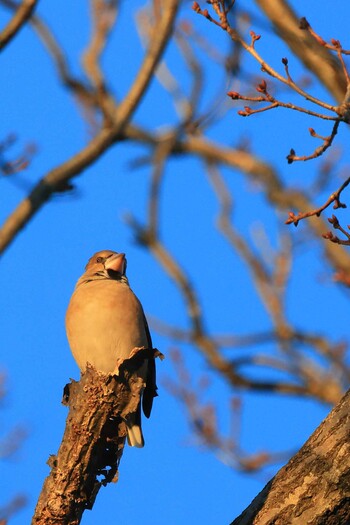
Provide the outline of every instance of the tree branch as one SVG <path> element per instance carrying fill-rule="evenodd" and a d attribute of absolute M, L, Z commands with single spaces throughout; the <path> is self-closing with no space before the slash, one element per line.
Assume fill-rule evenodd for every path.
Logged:
<path fill-rule="evenodd" d="M 348 460 L 350 452 L 349 434 L 350 430 L 350 390 L 338 404 L 300 450 L 277 474 L 265 487 L 244 512 L 231 523 L 231 525 L 266 525 L 274 523 L 301 525 L 308 523 L 310 525 L 329 525 L 333 524 L 346 525 L 350 522 L 350 510 L 349 483 L 350 469 Z"/>
<path fill-rule="evenodd" d="M 119 139 L 125 126 L 135 110 L 147 88 L 171 34 L 179 4 L 178 0 L 168 0 L 165 4 L 161 19 L 154 29 L 153 36 L 143 62 L 135 80 L 128 93 L 118 107 L 111 127 L 101 129 L 85 148 L 66 162 L 55 168 L 39 181 L 28 196 L 19 205 L 7 219 L 0 230 L 0 254 L 4 251 L 17 234 L 37 211 L 48 201 L 54 191 L 65 182 L 79 174 L 97 159 L 114 143 Z"/>
<path fill-rule="evenodd" d="M 129 415 L 137 410 L 144 385 L 143 379 L 139 376 L 140 360 L 161 355 L 157 350 L 139 350 L 129 359 L 124 361 L 120 367 L 118 376 L 103 375 L 89 365 L 79 382 L 72 381 L 65 389 L 63 403 L 69 405 L 70 411 L 67 419 L 65 432 L 57 456 L 50 456 L 48 463 L 52 469 L 43 486 L 31 525 L 79 525 L 85 509 L 92 509 L 96 497 L 101 487 L 117 480 L 119 464 L 123 453 L 126 434 L 126 422 Z"/>
<path fill-rule="evenodd" d="M 31 16 L 37 4 L 37 0 L 24 0 L 20 5 L 16 6 L 16 12 L 7 25 L 0 33 L 0 51 L 12 40 Z"/>
<path fill-rule="evenodd" d="M 335 98 L 339 103 L 343 100 L 347 87 L 345 78 L 342 69 L 337 61 L 329 51 L 317 43 L 308 32 L 300 30 L 299 18 L 288 3 L 284 0 L 255 0 L 260 7 L 273 24 L 276 31 L 298 58 L 304 63 L 305 67 L 313 72 Z"/>

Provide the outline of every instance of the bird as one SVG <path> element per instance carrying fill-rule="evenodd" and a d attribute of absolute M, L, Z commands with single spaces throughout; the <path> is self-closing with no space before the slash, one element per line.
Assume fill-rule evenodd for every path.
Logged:
<path fill-rule="evenodd" d="M 94 254 L 89 260 L 85 268 L 85 272 L 78 280 L 68 306 L 65 320 L 67 337 L 73 355 L 81 371 L 85 371 L 88 363 L 100 372 L 110 375 L 118 375 L 119 367 L 125 359 L 131 357 L 134 349 L 139 348 L 152 349 L 152 341 L 146 318 L 141 303 L 131 289 L 126 274 L 127 261 L 124 253 L 120 253 L 110 250 L 103 250 Z M 142 406 L 144 414 L 148 418 L 151 414 L 153 399 L 157 394 L 155 362 L 154 358 L 150 357 L 144 360 L 138 371 L 145 385 L 142 394 Z M 144 447 L 144 439 L 141 427 L 141 402 L 136 410 L 126 422 L 127 428 L 127 439 L 130 446 L 139 447 Z"/>

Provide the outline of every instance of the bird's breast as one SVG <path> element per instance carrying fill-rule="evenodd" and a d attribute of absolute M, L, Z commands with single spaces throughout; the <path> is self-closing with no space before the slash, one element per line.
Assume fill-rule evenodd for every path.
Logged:
<path fill-rule="evenodd" d="M 73 294 L 67 311 L 66 320 L 67 335 L 71 349 L 79 367 L 84 370 L 88 362 L 104 373 L 113 372 L 120 361 L 129 357 L 134 347 L 148 347 L 147 336 L 144 321 L 144 316 L 141 304 L 127 284 L 111 280 L 96 280 L 79 285 Z"/>

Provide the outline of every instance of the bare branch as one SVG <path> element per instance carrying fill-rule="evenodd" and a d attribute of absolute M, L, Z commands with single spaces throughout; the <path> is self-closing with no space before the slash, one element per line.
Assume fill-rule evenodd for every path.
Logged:
<path fill-rule="evenodd" d="M 296 215 L 292 212 L 289 212 L 289 219 L 284 224 L 293 224 L 297 226 L 300 220 L 310 217 L 314 216 L 319 217 L 323 211 L 327 208 L 334 202 L 333 209 L 346 208 L 346 204 L 340 201 L 340 196 L 343 190 L 349 185 L 350 181 L 350 176 L 344 182 L 338 189 L 336 192 L 332 193 L 328 199 L 323 205 L 318 208 L 304 213 L 300 212 Z"/>
<path fill-rule="evenodd" d="M 309 396 L 314 396 L 327 402 L 331 402 L 338 399 L 341 392 L 339 388 L 337 397 L 333 388 L 328 391 L 324 389 L 324 377 L 319 375 L 313 378 L 308 374 L 304 376 L 295 374 L 296 381 L 282 381 L 256 380 L 241 372 L 234 365 L 231 360 L 226 358 L 220 351 L 219 347 L 213 339 L 206 332 L 200 303 L 196 293 L 189 279 L 184 270 L 164 246 L 159 239 L 149 234 L 149 230 L 141 226 L 133 217 L 129 217 L 128 222 L 134 231 L 135 237 L 142 245 L 146 246 L 159 262 L 167 274 L 171 277 L 182 294 L 190 324 L 190 341 L 205 357 L 211 368 L 216 370 L 228 383 L 237 388 L 252 390 L 258 392 L 266 392 Z M 287 330 L 285 337 L 279 336 L 285 340 L 291 332 L 285 325 L 281 325 L 280 330 Z"/>
<path fill-rule="evenodd" d="M 303 156 L 297 156 L 292 148 L 290 154 L 286 157 L 289 165 L 295 161 L 305 161 L 309 160 L 314 159 L 321 156 L 332 144 L 335 137 L 337 133 L 340 121 L 338 119 L 333 126 L 331 134 L 327 137 L 323 137 L 319 135 L 315 132 L 313 128 L 309 128 L 309 131 L 312 136 L 323 140 L 323 144 L 315 149 L 315 150 L 312 154 Z"/>
<path fill-rule="evenodd" d="M 230 91 L 226 94 L 233 100 L 241 100 L 250 101 L 255 103 L 266 102 L 270 103 L 270 105 L 257 110 L 254 110 L 249 107 L 245 107 L 245 111 L 239 111 L 238 114 L 242 116 L 250 116 L 257 113 L 280 107 L 290 109 L 316 117 L 321 119 L 339 122 L 339 117 L 327 115 L 313 111 L 291 103 L 286 103 L 276 99 L 267 90 L 267 83 L 263 80 L 256 88 L 257 91 L 265 94 L 257 97 L 241 95 L 239 92 Z"/>
<path fill-rule="evenodd" d="M 38 0 L 23 0 L 21 4 L 15 4 L 16 12 L 7 25 L 0 33 L 0 51 L 13 39 L 28 20 L 31 16 L 37 4 Z M 1 3 L 5 3 L 7 2 L 2 0 Z"/>
<path fill-rule="evenodd" d="M 194 3 L 193 8 L 197 13 L 202 15 L 228 33 L 233 40 L 238 43 L 248 52 L 254 57 L 261 66 L 261 70 L 276 79 L 280 82 L 287 85 L 308 101 L 318 105 L 323 108 L 335 113 L 337 117 L 330 118 L 326 115 L 323 116 L 315 112 L 311 112 L 305 108 L 300 107 L 293 104 L 280 102 L 275 99 L 268 92 L 264 80 L 256 89 L 264 95 L 260 97 L 245 97 L 236 92 L 232 91 L 227 94 L 234 99 L 250 100 L 254 102 L 270 102 L 268 106 L 253 111 L 249 106 L 245 106 L 244 111 L 238 111 L 239 115 L 244 116 L 248 116 L 259 113 L 279 107 L 284 107 L 322 118 L 328 118 L 336 121 L 329 137 L 322 137 L 324 143 L 319 147 L 310 155 L 300 156 L 296 156 L 295 151 L 291 148 L 290 153 L 287 157 L 288 163 L 310 160 L 321 156 L 331 145 L 337 132 L 340 120 L 349 123 L 350 119 L 350 105 L 349 101 L 350 95 L 349 75 L 343 59 L 343 50 L 339 41 L 332 40 L 333 50 L 336 51 L 346 83 L 346 92 L 341 104 L 339 107 L 331 105 L 317 98 L 306 92 L 293 80 L 289 71 L 288 62 L 287 58 L 282 59 L 285 69 L 285 77 L 281 75 L 264 60 L 256 51 L 255 43 L 262 37 L 254 33 L 254 31 L 250 31 L 251 39 L 250 44 L 245 41 L 236 29 L 231 27 L 227 17 L 227 11 L 224 7 L 224 3 L 219 1 L 209 2 L 217 16 L 218 21 L 211 17 L 206 9 L 202 10 L 197 2 Z M 312 136 L 316 136 L 315 132 L 311 129 Z M 289 12 L 289 15 L 293 17 L 293 13 Z M 307 27 L 300 26 L 304 29 Z"/>
<path fill-rule="evenodd" d="M 118 107 L 116 118 L 121 128 L 124 127 L 130 116 L 134 111 L 141 98 L 144 94 L 150 82 L 167 44 L 173 30 L 177 12 L 180 6 L 178 0 L 167 0 L 162 7 L 162 16 L 158 23 L 154 26 L 150 43 L 143 62 L 133 85 L 124 99 Z"/>
<path fill-rule="evenodd" d="M 305 91 L 293 81 L 289 75 L 285 77 L 280 74 L 266 62 L 264 60 L 260 54 L 255 50 L 255 42 L 260 39 L 260 35 L 256 35 L 252 30 L 251 35 L 252 39 L 250 44 L 246 42 L 236 30 L 230 26 L 227 16 L 223 10 L 218 10 L 219 20 L 218 22 L 210 16 L 207 10 L 202 11 L 198 5 L 198 9 L 195 9 L 197 13 L 201 14 L 210 21 L 216 24 L 229 34 L 232 40 L 240 43 L 244 49 L 252 55 L 261 66 L 261 70 L 276 79 L 283 84 L 287 85 L 305 99 L 330 111 L 337 112 L 337 106 L 331 105 L 313 96 Z M 218 4 L 212 3 L 214 10 Z"/>
<path fill-rule="evenodd" d="M 343 100 L 347 87 L 343 72 L 339 64 L 333 55 L 322 46 L 306 31 L 301 31 L 299 18 L 289 3 L 284 0 L 256 0 L 256 2 L 261 8 L 273 24 L 276 31 L 287 44 L 293 52 L 304 64 L 306 68 L 314 73 L 339 103 Z"/>
<path fill-rule="evenodd" d="M 334 39 L 331 40 L 332 44 L 328 44 L 311 26 L 305 17 L 301 17 L 299 25 L 300 29 L 307 30 L 310 34 L 316 41 L 319 44 L 325 48 L 336 52 L 340 51 L 340 53 L 346 55 L 350 55 L 350 51 L 342 48 L 339 41 Z M 346 79 L 348 74 L 345 74 Z"/>
<path fill-rule="evenodd" d="M 283 211 L 294 209 L 308 210 L 314 207 L 306 191 L 290 189 L 286 186 L 274 167 L 251 153 L 243 150 L 227 147 L 201 136 L 188 135 L 183 139 L 178 139 L 175 144 L 172 153 L 176 155 L 186 153 L 198 156 L 207 162 L 226 165 L 234 170 L 238 170 L 263 187 L 267 200 L 274 206 Z M 329 243 L 325 243 L 323 247 L 326 256 L 337 271 L 342 270 L 349 271 L 350 265 L 350 256 L 348 252 L 340 248 L 336 250 L 330 248 Z M 158 136 L 133 126 L 128 126 L 125 131 L 127 138 L 133 140 L 150 145 L 154 147 L 159 141 Z M 310 217 L 309 225 L 315 236 L 321 237 L 327 228 L 327 223 L 315 217 Z"/>
<path fill-rule="evenodd" d="M 341 239 L 337 236 L 335 236 L 332 232 L 328 232 L 323 235 L 324 238 L 336 244 L 348 246 L 350 245 L 350 233 L 343 228 L 340 224 L 336 216 L 332 215 L 332 217 L 328 219 L 329 223 L 332 224 L 333 228 L 342 232 L 346 239 Z M 348 224 L 348 228 L 350 231 L 350 227 Z M 342 280 L 343 282 L 347 282 L 343 279 Z"/>
<path fill-rule="evenodd" d="M 17 208 L 7 219 L 0 230 L 0 253 L 2 253 L 14 238 L 15 236 L 50 197 L 57 186 L 77 175 L 98 158 L 113 144 L 118 140 L 123 130 L 146 90 L 171 34 L 179 4 L 177 0 L 167 0 L 163 8 L 162 17 L 153 32 L 153 36 L 143 62 L 135 80 L 128 93 L 118 107 L 112 127 L 104 128 L 92 139 L 88 145 L 72 158 L 51 171 L 39 181 L 28 197 L 21 202 Z"/>
<path fill-rule="evenodd" d="M 92 0 L 93 33 L 89 44 L 82 57 L 82 63 L 86 73 L 96 93 L 96 102 L 102 110 L 107 125 L 112 121 L 117 110 L 117 106 L 112 96 L 108 91 L 107 84 L 104 78 L 104 74 L 100 65 L 100 60 L 108 42 L 109 37 L 116 20 L 118 4 L 116 0 L 109 2 L 102 0 Z"/>

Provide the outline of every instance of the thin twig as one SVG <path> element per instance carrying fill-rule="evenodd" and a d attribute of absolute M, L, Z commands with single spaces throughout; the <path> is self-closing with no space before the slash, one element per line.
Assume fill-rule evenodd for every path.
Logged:
<path fill-rule="evenodd" d="M 332 232 L 328 232 L 322 236 L 324 237 L 324 238 L 336 244 L 348 246 L 350 245 L 350 233 L 341 226 L 336 216 L 332 215 L 332 217 L 328 219 L 329 223 L 332 224 L 333 228 L 337 230 L 341 231 L 346 238 L 346 240 L 342 239 L 341 239 L 337 236 L 335 236 Z M 350 230 L 350 226 L 348 224 L 348 230 Z"/>
<path fill-rule="evenodd" d="M 305 17 L 301 17 L 299 24 L 300 29 L 309 31 L 309 33 L 317 42 L 319 44 L 325 48 L 337 52 L 340 48 L 340 52 L 345 55 L 350 55 L 350 50 L 345 50 L 339 45 L 339 41 L 332 39 L 332 44 L 327 43 L 311 26 Z"/>
<path fill-rule="evenodd" d="M 305 161 L 313 159 L 319 157 L 331 146 L 336 135 L 339 127 L 340 120 L 338 119 L 333 126 L 332 131 L 330 135 L 326 137 L 322 137 L 316 134 L 313 128 L 309 128 L 309 133 L 310 131 L 311 136 L 322 139 L 323 140 L 323 144 L 315 149 L 313 153 L 309 155 L 301 156 L 296 156 L 294 149 L 291 149 L 289 154 L 286 157 L 289 164 L 290 164 L 296 161 Z"/>
<path fill-rule="evenodd" d="M 260 36 L 251 31 L 251 43 L 249 44 L 245 41 L 237 31 L 231 27 L 224 11 L 216 11 L 219 17 L 219 21 L 212 18 L 206 9 L 202 11 L 198 3 L 194 1 L 193 8 L 198 14 L 200 14 L 228 33 L 232 40 L 239 42 L 246 51 L 252 55 L 261 66 L 261 70 L 274 78 L 287 85 L 307 100 L 330 111 L 336 112 L 338 106 L 331 105 L 311 95 L 298 86 L 289 76 L 285 77 L 281 75 L 273 68 L 269 64 L 265 62 L 261 55 L 255 50 L 255 42 L 259 40 Z M 212 4 L 214 11 L 218 4 Z"/>
<path fill-rule="evenodd" d="M 245 111 L 238 111 L 238 114 L 242 116 L 250 116 L 257 113 L 271 109 L 274 109 L 279 107 L 293 110 L 313 116 L 321 119 L 333 121 L 338 121 L 340 120 L 338 116 L 327 115 L 313 111 L 291 103 L 286 103 L 276 99 L 273 96 L 266 92 L 266 95 L 257 97 L 240 95 L 242 94 L 234 91 L 230 91 L 226 94 L 233 100 L 241 100 L 250 101 L 255 103 L 266 102 L 271 102 L 270 106 L 269 106 L 255 110 L 249 107 L 245 107 Z"/>
<path fill-rule="evenodd" d="M 343 190 L 349 185 L 350 181 L 350 176 L 341 185 L 336 192 L 332 193 L 325 203 L 320 207 L 307 212 L 299 212 L 296 216 L 293 212 L 289 212 L 289 217 L 285 223 L 286 224 L 293 224 L 297 227 L 300 220 L 310 217 L 315 216 L 319 217 L 323 211 L 327 208 L 334 202 L 333 209 L 346 208 L 346 204 L 340 201 L 340 196 Z"/>

